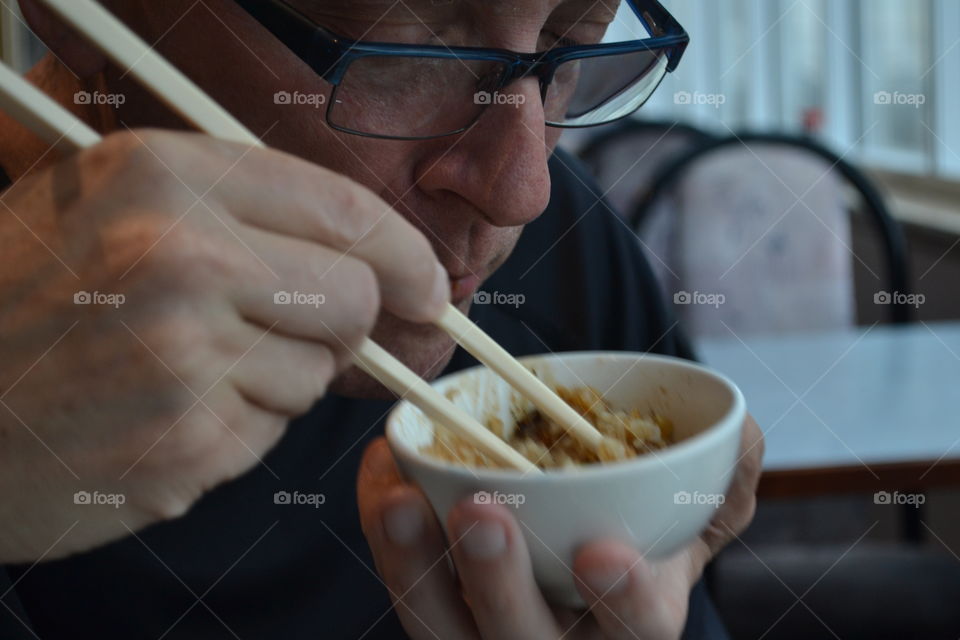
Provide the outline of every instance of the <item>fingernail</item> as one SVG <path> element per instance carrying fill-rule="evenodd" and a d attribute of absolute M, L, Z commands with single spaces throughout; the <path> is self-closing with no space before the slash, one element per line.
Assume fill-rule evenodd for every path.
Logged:
<path fill-rule="evenodd" d="M 585 571 L 580 577 L 597 598 L 601 598 L 617 594 L 627 588 L 629 580 L 629 569 L 625 570 L 621 569 L 598 569 L 590 571 Z"/>
<path fill-rule="evenodd" d="M 422 514 L 418 506 L 406 501 L 386 508 L 382 518 L 385 531 L 389 540 L 395 545 L 404 546 L 411 544 L 419 538 L 423 530 L 424 523 Z"/>
<path fill-rule="evenodd" d="M 461 543 L 466 554 L 473 559 L 482 560 L 487 560 L 495 558 L 505 552 L 507 546 L 506 539 L 506 533 L 502 525 L 495 521 L 478 521 L 466 530 L 462 535 Z"/>

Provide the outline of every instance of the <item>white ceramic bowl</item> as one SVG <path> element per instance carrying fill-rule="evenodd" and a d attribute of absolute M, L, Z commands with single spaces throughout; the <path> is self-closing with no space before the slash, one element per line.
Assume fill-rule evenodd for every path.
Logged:
<path fill-rule="evenodd" d="M 582 467 L 572 471 L 548 471 L 537 476 L 503 469 L 470 469 L 420 453 L 420 449 L 432 442 L 434 424 L 409 402 L 400 403 L 388 417 L 387 438 L 402 472 L 421 487 L 445 527 L 447 515 L 455 503 L 472 495 L 476 501 L 494 501 L 514 507 L 531 554 L 534 573 L 544 595 L 554 603 L 570 606 L 584 606 L 570 573 L 575 552 L 584 542 L 601 537 L 620 539 L 635 546 L 649 558 L 665 557 L 693 540 L 708 523 L 729 485 L 738 452 L 739 436 L 746 409 L 741 392 L 727 378 L 691 362 L 675 358 L 627 352 L 579 352 L 522 358 L 548 385 L 591 386 L 601 391 L 611 407 L 661 413 L 672 421 L 678 442 L 660 451 L 623 462 Z M 502 379 L 483 366 L 440 378 L 432 385 L 442 393 L 457 388 L 453 401 L 481 422 L 494 415 L 506 425 L 512 424 L 510 410 L 519 397 Z"/>

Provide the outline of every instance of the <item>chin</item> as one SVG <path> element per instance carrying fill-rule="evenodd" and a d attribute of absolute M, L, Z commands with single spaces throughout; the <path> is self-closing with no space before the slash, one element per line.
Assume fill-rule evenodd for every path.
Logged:
<path fill-rule="evenodd" d="M 423 379 L 432 380 L 440 374 L 452 358 L 456 345 L 448 335 L 434 325 L 412 323 L 385 312 L 380 317 L 371 336 L 377 343 L 396 357 Z M 329 391 L 338 395 L 355 398 L 386 399 L 397 398 L 394 393 L 356 367 L 351 367 L 333 381 Z M 458 306 L 465 314 L 469 311 L 470 299 Z"/>

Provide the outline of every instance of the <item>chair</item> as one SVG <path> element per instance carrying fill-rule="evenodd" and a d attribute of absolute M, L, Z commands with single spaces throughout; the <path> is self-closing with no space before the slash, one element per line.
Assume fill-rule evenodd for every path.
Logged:
<path fill-rule="evenodd" d="M 727 309 L 711 309 L 696 305 L 677 308 L 680 315 L 694 335 L 726 335 L 730 329 L 736 332 L 781 331 L 830 328 L 854 324 L 853 259 L 881 280 L 874 294 L 910 291 L 905 236 L 869 178 L 838 155 L 809 138 L 770 134 L 744 133 L 705 141 L 658 167 L 638 197 L 629 217 L 630 226 L 656 250 L 679 290 L 723 293 L 727 299 L 737 298 Z M 847 190 L 859 195 L 860 210 L 879 236 L 885 262 L 876 273 L 852 253 Z M 910 322 L 914 309 L 901 299 L 892 299 L 887 310 L 890 322 Z"/>
<path fill-rule="evenodd" d="M 852 255 L 851 213 L 860 214 L 881 241 L 883 265 L 861 267 L 878 275 L 877 292 L 910 292 L 905 237 L 875 187 L 860 171 L 812 139 L 753 133 L 716 137 L 664 123 L 630 123 L 605 131 L 582 149 L 581 158 L 591 166 L 612 204 L 628 212 L 627 223 L 635 230 L 666 290 L 673 293 L 677 314 L 691 336 L 784 332 L 852 326 L 855 322 L 854 270 L 859 259 Z M 731 547 L 709 568 L 708 583 L 733 631 L 754 632 L 756 596 L 771 591 L 771 576 L 766 565 L 778 567 L 789 584 L 806 576 L 802 571 L 834 561 L 830 546 L 862 533 L 865 510 L 863 499 L 841 497 L 760 504 L 756 520 L 743 539 L 766 559 L 759 561 L 749 552 Z M 903 570 L 914 576 L 928 558 L 912 547 L 899 547 L 900 551 L 879 550 L 874 557 L 883 576 Z M 723 294 L 729 304 L 712 306 L 687 304 L 683 296 L 698 293 Z M 912 320 L 912 308 L 896 301 L 885 309 L 890 322 L 903 323 Z M 919 512 L 903 514 L 907 541 L 919 542 Z M 786 628 L 769 638 L 791 637 L 790 620 L 782 621 Z M 827 604 L 842 593 L 821 593 Z M 849 572 L 854 581 L 864 559 Z M 850 192 L 859 196 L 857 206 L 850 206 Z M 818 559 L 813 565 L 796 559 L 805 557 Z M 888 562 L 890 553 L 898 553 L 896 563 Z M 854 591 L 848 581 L 842 589 Z"/>
<path fill-rule="evenodd" d="M 713 139 L 711 135 L 692 126 L 669 121 L 644 121 L 628 118 L 607 126 L 599 128 L 578 151 L 580 158 L 589 166 L 614 210 L 623 213 L 635 210 L 639 198 L 649 187 L 657 169 L 677 157 Z"/>

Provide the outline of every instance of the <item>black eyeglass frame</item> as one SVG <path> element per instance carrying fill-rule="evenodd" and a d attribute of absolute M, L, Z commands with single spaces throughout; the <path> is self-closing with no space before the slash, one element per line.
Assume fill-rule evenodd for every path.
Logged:
<path fill-rule="evenodd" d="M 367 56 L 422 57 L 500 62 L 505 65 L 503 74 L 489 90 L 499 91 L 518 79 L 533 76 L 538 77 L 543 100 L 557 66 L 572 60 L 640 52 L 663 53 L 667 58 L 666 72 L 675 71 L 689 42 L 689 35 L 658 0 L 626 0 L 652 37 L 624 42 L 558 47 L 544 52 L 522 53 L 504 49 L 358 41 L 339 36 L 317 24 L 281 0 L 235 0 L 239 5 L 334 88 L 325 113 L 327 125 L 338 131 L 366 137 L 402 140 L 423 140 L 459 134 L 471 127 L 482 116 L 483 110 L 465 127 L 438 135 L 407 137 L 377 134 L 350 129 L 331 121 L 331 105 L 336 103 L 337 91 L 351 63 Z M 560 128 L 584 128 L 608 123 L 631 115 L 627 113 L 613 120 L 582 125 L 566 125 L 547 121 L 545 125 Z"/>

